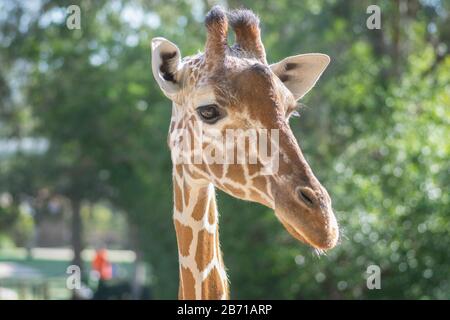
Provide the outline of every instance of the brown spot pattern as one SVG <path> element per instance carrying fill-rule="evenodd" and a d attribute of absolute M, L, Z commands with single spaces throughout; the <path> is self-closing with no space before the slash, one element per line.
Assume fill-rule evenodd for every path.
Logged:
<path fill-rule="evenodd" d="M 189 254 L 189 248 L 191 243 L 193 239 L 193 232 L 191 227 L 182 225 L 178 220 L 175 220 L 175 227 L 177 236 L 177 240 L 179 251 L 182 256 L 188 256 Z"/>
<path fill-rule="evenodd" d="M 182 193 L 180 188 L 176 180 L 174 179 L 173 178 L 174 192 L 174 197 L 175 207 L 178 212 L 182 213 L 183 209 L 182 198 Z"/>
<path fill-rule="evenodd" d="M 231 185 L 227 183 L 224 184 L 225 189 L 226 189 L 233 195 L 240 198 L 244 198 L 245 196 L 245 192 L 243 190 L 236 188 Z"/>
<path fill-rule="evenodd" d="M 259 190 L 263 193 L 267 195 L 268 195 L 268 186 L 266 177 L 262 176 L 258 176 L 254 178 L 253 177 L 252 181 L 255 188 Z"/>
<path fill-rule="evenodd" d="M 183 169 L 182 165 L 177 165 L 175 166 L 176 168 L 177 175 L 181 177 L 183 174 Z"/>
<path fill-rule="evenodd" d="M 221 177 L 222 179 L 223 171 L 223 165 L 221 164 L 211 164 L 209 167 L 214 176 L 220 179 Z"/>
<path fill-rule="evenodd" d="M 194 300 L 195 298 L 195 280 L 193 276 L 191 271 L 187 268 L 181 267 L 181 274 L 182 280 L 183 286 L 182 284 L 183 291 L 182 298 L 186 300 Z"/>
<path fill-rule="evenodd" d="M 179 300 L 183 299 L 183 289 L 181 275 L 180 276 L 179 287 L 178 294 L 178 298 Z"/>
<path fill-rule="evenodd" d="M 207 230 L 200 230 L 198 234 L 198 241 L 195 258 L 199 272 L 205 269 L 207 265 L 211 262 L 214 256 L 214 234 L 209 233 Z"/>
<path fill-rule="evenodd" d="M 185 207 L 188 207 L 189 203 L 190 195 L 190 189 L 186 182 L 183 179 L 183 195 L 184 203 Z"/>
<path fill-rule="evenodd" d="M 240 184 L 245 184 L 246 180 L 245 174 L 244 173 L 243 166 L 239 164 L 232 164 L 228 166 L 227 176 L 228 178 L 233 180 Z"/>
<path fill-rule="evenodd" d="M 213 200 L 211 200 L 209 208 L 208 219 L 209 224 L 211 224 L 212 225 L 215 221 L 215 215 L 217 210 L 216 206 L 216 202 Z"/>
<path fill-rule="evenodd" d="M 198 198 L 193 210 L 192 216 L 195 220 L 199 221 L 202 220 L 206 211 L 206 207 L 208 199 L 207 198 L 207 188 L 202 188 L 199 192 Z"/>
<path fill-rule="evenodd" d="M 218 271 L 216 267 L 214 267 L 211 271 L 207 277 L 202 283 L 202 299 L 218 300 L 221 299 L 223 292 L 223 285 Z"/>
<path fill-rule="evenodd" d="M 272 208 L 272 204 L 271 204 L 257 192 L 251 189 L 250 192 L 250 198 L 254 201 L 258 202 L 264 205 L 265 205 L 270 208 L 271 206 Z"/>
<path fill-rule="evenodd" d="M 261 166 L 258 162 L 258 164 L 248 164 L 247 169 L 248 167 L 248 174 L 251 176 L 255 174 L 261 170 Z"/>

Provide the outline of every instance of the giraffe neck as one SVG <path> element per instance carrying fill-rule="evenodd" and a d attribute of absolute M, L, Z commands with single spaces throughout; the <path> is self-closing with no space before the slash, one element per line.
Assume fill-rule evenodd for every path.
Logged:
<path fill-rule="evenodd" d="M 179 299 L 228 299 L 228 286 L 227 277 L 220 249 L 218 226 L 218 214 L 214 187 L 211 183 L 194 181 L 189 174 L 183 174 L 183 167 L 179 165 L 174 167 L 173 181 L 174 193 L 174 221 L 177 239 L 179 258 L 179 270 L 180 274 Z"/>

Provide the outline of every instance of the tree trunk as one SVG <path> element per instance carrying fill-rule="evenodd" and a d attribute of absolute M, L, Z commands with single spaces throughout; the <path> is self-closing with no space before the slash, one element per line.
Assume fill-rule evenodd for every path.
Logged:
<path fill-rule="evenodd" d="M 128 225 L 130 236 L 130 245 L 136 254 L 136 258 L 134 264 L 134 271 L 133 276 L 131 281 L 132 297 L 135 300 L 142 299 L 142 295 L 144 287 L 146 284 L 146 267 L 145 263 L 142 258 L 142 252 L 139 244 L 138 233 L 138 229 L 136 225 L 128 220 Z"/>
<path fill-rule="evenodd" d="M 72 264 L 78 266 L 81 272 L 80 275 L 84 274 L 83 273 L 83 265 L 82 260 L 81 253 L 83 249 L 83 245 L 82 236 L 83 228 L 81 216 L 81 201 L 75 199 L 72 203 L 72 222 L 71 226 L 72 232 L 72 241 L 73 257 Z M 74 289 L 72 297 L 73 299 L 77 299 L 76 289 L 75 291 Z"/>

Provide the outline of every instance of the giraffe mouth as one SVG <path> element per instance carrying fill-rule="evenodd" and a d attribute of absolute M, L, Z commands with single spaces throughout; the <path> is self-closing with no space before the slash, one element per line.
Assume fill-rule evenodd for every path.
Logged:
<path fill-rule="evenodd" d="M 308 245 L 314 246 L 309 240 L 298 231 L 282 218 L 278 216 L 278 217 L 280 221 L 288 232 L 296 239 Z"/>
<path fill-rule="evenodd" d="M 321 252 L 331 249 L 337 244 L 338 237 L 335 237 L 333 241 L 315 241 L 310 238 L 303 233 L 302 231 L 297 228 L 296 228 L 284 219 L 278 215 L 277 216 L 278 218 L 287 231 L 296 239 L 303 243 L 308 245 L 320 251 Z"/>

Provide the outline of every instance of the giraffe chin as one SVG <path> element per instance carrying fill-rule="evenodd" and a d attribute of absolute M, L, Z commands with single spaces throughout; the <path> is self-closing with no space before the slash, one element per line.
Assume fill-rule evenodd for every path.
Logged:
<path fill-rule="evenodd" d="M 301 231 L 294 227 L 290 224 L 284 219 L 277 214 L 277 217 L 288 232 L 292 236 L 296 239 L 303 243 L 304 243 L 318 250 L 321 252 L 329 250 L 335 247 L 338 241 L 338 236 L 332 237 L 331 240 L 323 241 L 315 241 L 309 238 L 303 233 Z"/>

